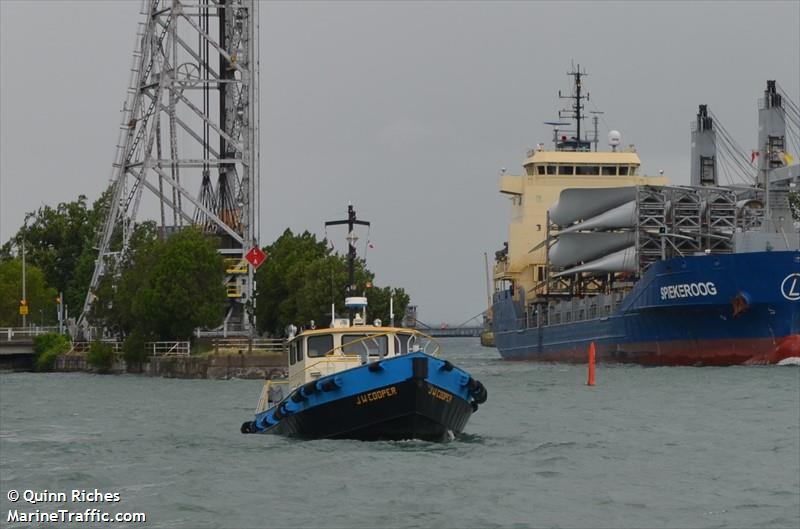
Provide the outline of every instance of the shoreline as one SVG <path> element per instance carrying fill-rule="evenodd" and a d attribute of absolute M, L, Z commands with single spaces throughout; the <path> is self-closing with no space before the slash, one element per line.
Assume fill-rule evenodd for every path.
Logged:
<path fill-rule="evenodd" d="M 269 379 L 282 376 L 286 373 L 287 358 L 285 353 L 256 354 L 252 353 L 226 354 L 211 354 L 202 356 L 164 357 L 153 357 L 139 366 L 130 366 L 121 358 L 115 359 L 109 375 L 130 374 L 154 377 L 192 379 Z M 97 370 L 88 364 L 85 352 L 57 356 L 53 369 L 46 372 L 66 373 L 77 372 L 97 373 Z M 32 367 L 7 370 L 11 372 L 34 372 Z"/>

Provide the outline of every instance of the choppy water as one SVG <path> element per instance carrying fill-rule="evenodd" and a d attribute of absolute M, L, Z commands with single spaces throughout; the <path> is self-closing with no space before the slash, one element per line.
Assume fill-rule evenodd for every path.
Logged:
<path fill-rule="evenodd" d="M 6 526 L 9 508 L 55 510 L 60 504 L 11 504 L 6 497 L 9 489 L 63 491 L 82 489 L 120 492 L 121 502 L 99 506 L 110 512 L 146 512 L 148 527 L 697 527 L 800 527 L 800 371 L 799 367 L 657 368 L 598 366 L 596 388 L 585 387 L 585 367 L 553 364 L 505 363 L 470 339 L 444 340 L 446 358 L 471 371 L 489 389 L 489 400 L 472 418 L 463 437 L 445 445 L 421 442 L 291 441 L 275 436 L 240 435 L 238 426 L 251 415 L 260 392 L 260 381 L 177 380 L 131 376 L 12 373 L 0 374 L 0 525 Z"/>

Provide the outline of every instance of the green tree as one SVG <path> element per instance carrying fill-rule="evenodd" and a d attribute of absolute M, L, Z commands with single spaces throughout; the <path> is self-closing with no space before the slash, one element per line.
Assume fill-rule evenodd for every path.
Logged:
<path fill-rule="evenodd" d="M 133 313 L 133 302 L 140 290 L 146 286 L 150 272 L 155 266 L 165 246 L 164 242 L 157 240 L 155 223 L 148 222 L 137 226 L 129 244 L 128 251 L 120 263 L 109 262 L 105 273 L 94 293 L 96 297 L 88 316 L 93 325 L 110 330 L 115 335 L 125 336 L 138 327 L 140 332 L 146 332 L 141 326 L 137 315 Z"/>
<path fill-rule="evenodd" d="M 113 366 L 114 358 L 114 353 L 110 344 L 100 342 L 96 340 L 91 345 L 86 358 L 87 363 L 96 369 L 99 374 L 109 374 Z"/>
<path fill-rule="evenodd" d="M 368 308 L 369 319 L 373 320 L 378 317 L 384 325 L 389 325 L 391 320 L 390 315 L 390 298 L 393 298 L 393 310 L 395 317 L 395 325 L 399 325 L 402 321 L 405 313 L 406 308 L 410 301 L 409 295 L 401 288 L 382 287 L 384 288 L 373 287 L 367 290 Z"/>
<path fill-rule="evenodd" d="M 148 275 L 148 280 L 142 290 L 137 293 L 133 300 L 133 317 L 146 323 L 152 334 L 161 339 L 189 339 L 197 327 L 213 328 L 222 323 L 227 302 L 226 290 L 223 283 L 225 272 L 224 260 L 217 250 L 217 241 L 206 237 L 199 230 L 185 229 L 170 237 L 163 245 L 157 260 Z"/>
<path fill-rule="evenodd" d="M 44 273 L 36 266 L 26 263 L 26 290 L 29 313 L 27 317 L 28 323 L 43 324 L 48 325 L 57 321 L 57 315 L 56 290 L 47 286 Z M 0 261 L 0 326 L 22 326 L 22 317 L 19 313 L 19 308 L 22 297 L 22 266 L 21 259 Z"/>
<path fill-rule="evenodd" d="M 86 196 L 80 195 L 75 201 L 59 203 L 56 207 L 43 206 L 36 211 L 27 214 L 24 224 L 11 239 L 0 248 L 0 259 L 7 260 L 15 256 L 19 257 L 23 238 L 26 246 L 26 258 L 28 262 L 37 266 L 43 271 L 47 284 L 64 294 L 64 300 L 74 314 L 81 309 L 90 281 L 97 252 L 92 246 L 96 234 L 103 221 L 106 206 L 110 197 L 110 188 L 89 208 Z"/>
<path fill-rule="evenodd" d="M 34 351 L 35 359 L 34 364 L 37 371 L 47 371 L 51 370 L 56 359 L 60 355 L 69 351 L 70 343 L 66 335 L 55 333 L 49 333 L 34 337 Z"/>
<path fill-rule="evenodd" d="M 324 240 L 318 241 L 315 235 L 305 232 L 297 236 L 287 229 L 274 243 L 266 248 L 269 258 L 261 267 L 256 276 L 258 288 L 257 295 L 257 318 L 259 331 L 281 336 L 288 324 L 307 325 L 312 319 L 319 325 L 326 325 L 330 320 L 332 303 L 338 315 L 345 315 L 344 302 L 345 288 L 348 282 L 347 257 L 331 253 Z M 389 324 L 389 296 L 393 291 L 395 295 L 395 314 L 401 314 L 395 320 L 400 321 L 410 298 L 402 289 L 380 288 L 371 287 L 375 275 L 367 269 L 363 260 L 357 259 L 355 263 L 355 282 L 357 292 L 365 292 L 369 303 L 367 311 L 369 319 L 380 318 L 385 324 Z"/>
<path fill-rule="evenodd" d="M 148 356 L 146 349 L 145 351 L 146 343 L 145 336 L 139 330 L 135 330 L 126 336 L 122 346 L 123 356 L 129 369 L 135 367 L 140 370 L 142 364 Z"/>
<path fill-rule="evenodd" d="M 223 284 L 225 269 L 221 255 L 217 251 L 217 242 L 194 229 L 184 229 L 163 241 L 147 238 L 132 245 L 132 250 L 119 271 L 110 271 L 97 290 L 91 317 L 92 321 L 123 335 L 137 333 L 142 340 L 161 340 L 190 339 L 196 327 L 212 328 L 222 323 L 227 301 L 225 288 Z"/>
<path fill-rule="evenodd" d="M 260 332 L 266 331 L 278 335 L 282 334 L 285 326 L 293 321 L 298 313 L 298 300 L 297 291 L 305 279 L 306 269 L 309 264 L 328 255 L 329 251 L 324 241 L 317 241 L 315 236 L 307 231 L 300 235 L 295 235 L 288 228 L 275 242 L 265 248 L 268 255 L 267 262 L 260 267 L 256 275 L 256 281 L 258 286 L 256 315 Z"/>

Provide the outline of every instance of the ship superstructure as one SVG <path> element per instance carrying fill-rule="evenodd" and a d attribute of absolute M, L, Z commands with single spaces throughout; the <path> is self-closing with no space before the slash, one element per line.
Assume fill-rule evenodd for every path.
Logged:
<path fill-rule="evenodd" d="M 580 135 L 582 111 L 580 68 L 569 73 L 574 79 L 571 117 L 577 122 L 573 131 L 554 130 L 554 150 L 546 150 L 542 144 L 529 152 L 523 176 L 501 175 L 500 192 L 511 196 L 511 217 L 508 243 L 496 253 L 493 328 L 496 345 L 505 359 L 583 360 L 589 343 L 597 342 L 600 358 L 656 364 L 721 364 L 779 361 L 788 356 L 800 356 L 798 329 L 800 294 L 800 237 L 791 217 L 789 188 L 798 178 L 798 167 L 786 149 L 786 124 L 798 123 L 797 108 L 770 80 L 759 106 L 759 149 L 752 153 L 752 164 L 737 163 L 753 180 L 747 185 L 719 185 L 718 131 L 727 150 L 731 139 L 702 104 L 692 128 L 692 186 L 670 186 L 666 178 L 639 176 L 639 158 L 632 146 L 620 150 L 620 134 L 613 130 L 609 135 L 610 152 L 596 152 L 597 136 Z M 553 127 L 564 127 L 570 123 L 552 122 Z"/>
<path fill-rule="evenodd" d="M 572 123 L 562 121 L 546 122 L 553 127 L 553 150 L 547 150 L 542 142 L 529 151 L 523 165 L 524 175 L 502 174 L 499 183 L 500 192 L 510 197 L 511 208 L 508 241 L 503 249 L 495 254 L 494 280 L 501 287 L 511 286 L 539 296 L 548 293 L 547 272 L 550 266 L 546 244 L 550 222 L 549 209 L 558 201 L 562 191 L 574 188 L 584 189 L 587 197 L 598 196 L 591 190 L 649 185 L 669 185 L 665 176 L 645 176 L 640 173 L 640 160 L 634 145 L 621 146 L 621 134 L 616 131 L 609 132 L 609 143 L 612 150 L 608 152 L 597 152 L 597 132 L 591 140 L 586 133 L 581 137 L 581 124 L 583 113 L 583 101 L 588 95 L 581 94 L 582 80 L 587 74 L 578 67 L 568 73 L 573 79 L 572 104 L 566 115 L 575 120 L 575 128 L 568 128 Z M 558 117 L 565 117 L 565 110 Z"/>

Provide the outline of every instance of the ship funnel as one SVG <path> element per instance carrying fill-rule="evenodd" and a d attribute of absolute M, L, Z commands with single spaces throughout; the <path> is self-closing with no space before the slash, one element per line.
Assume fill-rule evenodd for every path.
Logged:
<path fill-rule="evenodd" d="M 589 233 L 566 233 L 559 235 L 557 242 L 551 247 L 548 254 L 550 263 L 555 266 L 562 267 L 568 266 L 598 258 L 611 252 L 625 248 L 635 243 L 635 232 L 591 232 Z"/>
<path fill-rule="evenodd" d="M 635 199 L 629 202 L 604 212 L 583 222 L 573 225 L 560 232 L 561 236 L 565 234 L 583 230 L 597 229 L 604 230 L 610 229 L 631 228 L 635 226 L 637 221 L 637 205 Z"/>
<path fill-rule="evenodd" d="M 635 200 L 637 189 L 634 185 L 625 187 L 605 188 L 595 188 L 591 189 L 581 188 L 574 188 L 563 190 L 560 194 L 559 199 L 550 209 L 550 220 L 560 226 L 566 226 L 576 221 L 588 219 L 610 209 L 631 201 Z"/>
<path fill-rule="evenodd" d="M 637 270 L 637 253 L 634 245 L 624 249 L 579 266 L 568 269 L 554 275 L 553 277 L 559 277 L 584 272 L 599 272 L 604 273 L 627 272 L 632 272 Z"/>

